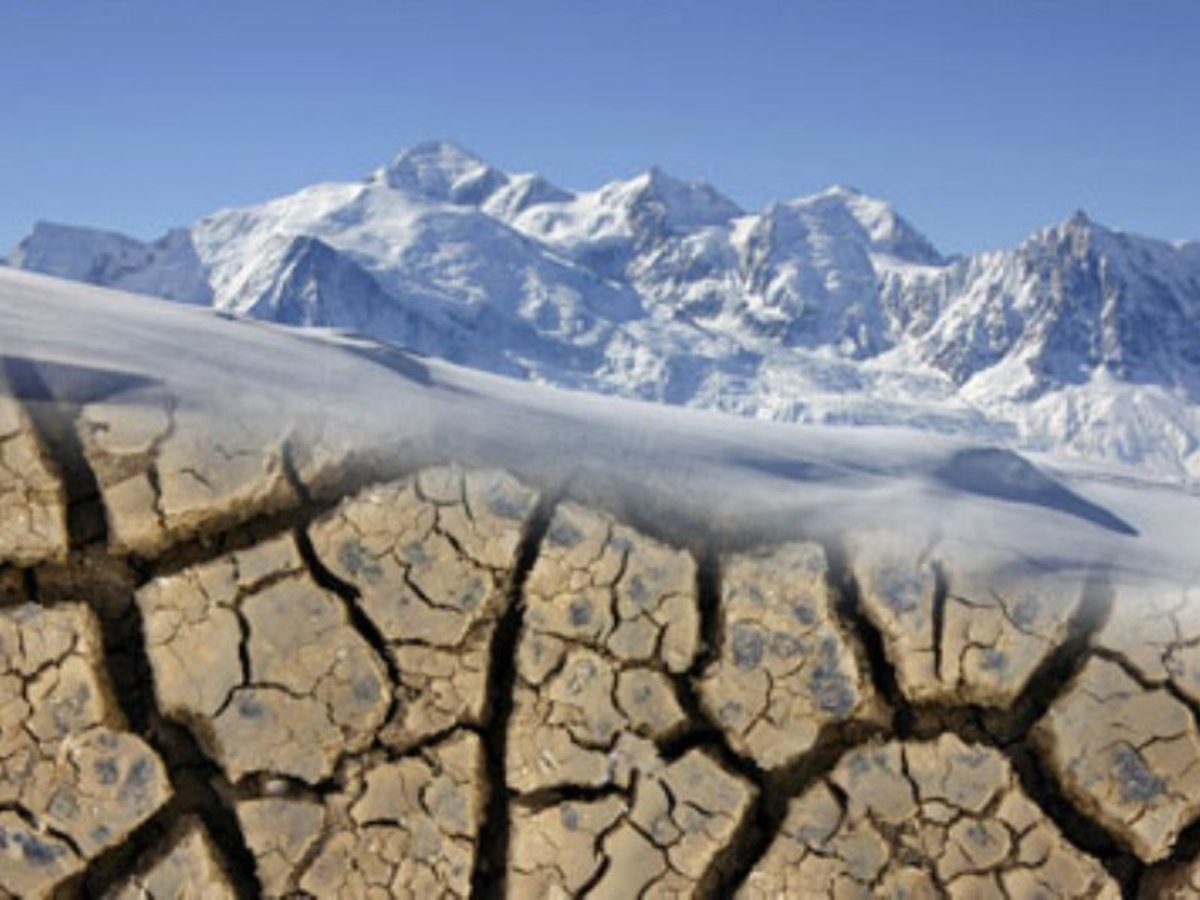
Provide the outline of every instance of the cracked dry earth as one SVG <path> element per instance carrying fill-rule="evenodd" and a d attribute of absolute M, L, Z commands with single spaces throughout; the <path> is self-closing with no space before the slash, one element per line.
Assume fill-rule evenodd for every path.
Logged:
<path fill-rule="evenodd" d="M 268 429 L 206 421 L 153 397 L 137 405 L 21 403 L 0 395 L 0 897 L 224 898 L 565 897 L 1109 898 L 1200 897 L 1200 590 L 1184 584 L 1112 585 L 1096 574 L 1016 569 L 948 541 L 923 545 L 906 534 L 862 533 L 834 546 L 797 539 L 751 549 L 674 545 L 593 508 L 494 471 L 443 465 L 373 477 Z"/>

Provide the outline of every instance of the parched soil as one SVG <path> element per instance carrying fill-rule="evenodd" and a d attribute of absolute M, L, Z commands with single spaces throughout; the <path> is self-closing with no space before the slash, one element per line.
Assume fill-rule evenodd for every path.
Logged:
<path fill-rule="evenodd" d="M 0 397 L 0 898 L 780 897 L 1087 898 L 1200 897 L 1200 588 L 1173 583 L 1117 585 L 1101 571 L 1043 570 L 988 558 L 950 539 L 922 544 L 905 534 L 869 531 L 824 544 L 798 537 L 759 547 L 689 544 L 499 471 L 439 463 L 413 471 L 375 470 L 251 423 L 214 422 L 153 395 L 135 404 L 36 402 Z"/>

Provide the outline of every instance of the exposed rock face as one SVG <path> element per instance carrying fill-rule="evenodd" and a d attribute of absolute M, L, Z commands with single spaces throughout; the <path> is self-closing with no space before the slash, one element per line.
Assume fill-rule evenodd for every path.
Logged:
<path fill-rule="evenodd" d="M 1045 571 L 973 554 L 961 545 L 869 531 L 849 536 L 844 551 L 808 541 L 735 549 L 678 546 L 594 507 L 544 493 L 500 471 L 433 465 L 397 478 L 350 477 L 346 453 L 299 446 L 289 472 L 289 435 L 193 429 L 184 414 L 150 405 L 81 404 L 68 432 L 3 399 L 0 429 L 0 897 L 154 898 L 311 897 L 1114 897 L 1193 897 L 1200 889 L 1194 834 L 1200 815 L 1200 597 L 1189 584 L 1102 585 L 1099 573 Z M 99 500 L 104 522 L 98 530 L 73 510 Z M 77 466 L 86 466 L 99 498 L 84 496 Z M 55 443 L 73 433 L 75 457 Z"/>

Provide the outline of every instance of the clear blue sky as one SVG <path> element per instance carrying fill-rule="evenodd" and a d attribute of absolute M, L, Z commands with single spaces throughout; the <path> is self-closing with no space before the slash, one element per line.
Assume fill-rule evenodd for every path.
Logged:
<path fill-rule="evenodd" d="M 77 0 L 0 0 L 0 252 L 4 252 L 39 218 L 109 227 L 148 238 L 218 207 L 258 201 L 319 180 L 357 178 L 407 145 L 429 137 L 450 137 L 506 169 L 537 170 L 566 187 L 590 187 L 656 163 L 682 177 L 706 179 L 749 209 L 841 181 L 888 199 L 947 251 L 1006 245 L 1080 207 L 1113 226 L 1169 238 L 1200 238 L 1200 3 L 1189 0 L 899 0 L 802 2 L 621 0 L 360 2 L 353 0 Z"/>

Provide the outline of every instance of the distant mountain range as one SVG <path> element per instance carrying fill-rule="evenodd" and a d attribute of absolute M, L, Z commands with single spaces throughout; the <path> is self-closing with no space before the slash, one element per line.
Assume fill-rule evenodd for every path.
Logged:
<path fill-rule="evenodd" d="M 1156 476 L 1200 480 L 1200 242 L 1172 243 L 1130 235 L 1098 225 L 1082 213 L 1036 232 L 1015 249 L 947 257 L 888 204 L 843 186 L 748 213 L 708 185 L 678 180 L 656 168 L 586 193 L 563 190 L 537 175 L 504 173 L 452 143 L 430 142 L 409 149 L 362 181 L 316 185 L 257 206 L 216 212 L 150 243 L 91 229 L 40 222 L 9 256 L 11 266 L 284 323 L 348 329 L 474 367 L 560 385 L 790 421 L 909 424 L 1129 466 Z"/>

